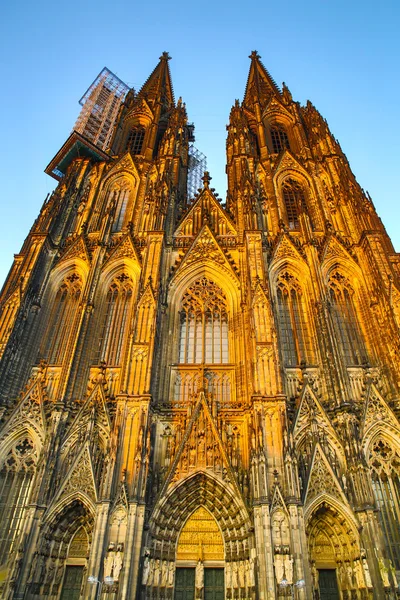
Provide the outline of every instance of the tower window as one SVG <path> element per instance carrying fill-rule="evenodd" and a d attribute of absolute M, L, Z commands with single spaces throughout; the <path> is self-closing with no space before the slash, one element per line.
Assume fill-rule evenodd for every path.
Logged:
<path fill-rule="evenodd" d="M 282 191 L 284 204 L 285 206 L 288 226 L 290 230 L 299 230 L 300 228 L 299 214 L 304 209 L 305 203 L 304 193 L 302 188 L 296 181 L 289 179 L 284 182 Z"/>
<path fill-rule="evenodd" d="M 285 149 L 290 149 L 289 140 L 286 132 L 282 125 L 273 125 L 270 130 L 271 135 L 273 152 L 275 153 L 279 153 Z"/>
<path fill-rule="evenodd" d="M 106 314 L 100 341 L 100 354 L 99 359 L 106 362 L 110 365 L 120 365 L 124 340 L 132 302 L 132 283 L 129 277 L 123 273 L 112 284 L 107 294 Z"/>
<path fill-rule="evenodd" d="M 330 279 L 330 288 L 331 310 L 335 328 L 337 332 L 346 365 L 359 365 L 366 361 L 366 353 L 354 303 L 354 292 L 346 278 L 336 271 Z"/>
<path fill-rule="evenodd" d="M 116 203 L 114 219 L 112 226 L 112 231 L 113 233 L 121 230 L 124 223 L 125 216 L 129 198 L 130 188 L 127 186 L 120 189 L 116 190 L 116 197 L 115 201 Z"/>
<path fill-rule="evenodd" d="M 78 312 L 82 283 L 79 276 L 74 273 L 67 277 L 57 292 L 50 317 L 45 338 L 47 341 L 44 351 L 44 355 L 51 364 L 62 364 L 64 360 L 68 355 L 67 351 L 70 338 Z"/>
<path fill-rule="evenodd" d="M 137 155 L 141 153 L 145 135 L 145 129 L 142 127 L 134 127 L 129 133 L 127 138 L 126 149 L 130 150 L 131 153 Z"/>
<path fill-rule="evenodd" d="M 286 271 L 279 278 L 277 292 L 279 325 L 284 362 L 286 366 L 296 366 L 311 359 L 310 355 L 309 338 L 307 329 L 303 302 L 302 291 L 296 279 Z"/>
<path fill-rule="evenodd" d="M 198 364 L 205 363 L 209 364 L 228 363 L 228 318 L 225 295 L 218 286 L 206 278 L 202 278 L 187 290 L 182 299 L 180 317 L 180 336 L 179 363 L 194 363 Z"/>

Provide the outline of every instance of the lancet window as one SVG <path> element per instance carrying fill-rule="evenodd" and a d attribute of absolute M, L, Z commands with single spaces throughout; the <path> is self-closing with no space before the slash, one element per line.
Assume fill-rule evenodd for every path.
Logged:
<path fill-rule="evenodd" d="M 112 200 L 115 204 L 115 210 L 113 223 L 112 228 L 112 232 L 120 231 L 124 223 L 125 216 L 131 189 L 128 182 L 124 182 L 122 185 L 117 187 L 114 191 L 115 198 Z"/>
<path fill-rule="evenodd" d="M 400 451 L 393 448 L 385 441 L 381 439 L 375 442 L 370 453 L 369 461 L 372 477 L 372 483 L 376 502 L 379 509 L 379 515 L 385 539 L 389 557 L 396 570 L 400 570 L 400 531 L 399 527 L 400 515 Z"/>
<path fill-rule="evenodd" d="M 216 284 L 204 277 L 193 284 L 186 292 L 182 298 L 180 316 L 180 330 L 179 363 L 205 363 L 209 364 L 228 363 L 228 314 L 225 294 Z"/>
<path fill-rule="evenodd" d="M 286 366 L 295 366 L 311 361 L 311 356 L 310 345 L 302 290 L 296 278 L 287 272 L 283 272 L 278 278 L 277 293 L 277 301 L 280 335 L 284 361 Z"/>
<path fill-rule="evenodd" d="M 300 225 L 299 215 L 305 205 L 305 201 L 304 192 L 300 184 L 292 179 L 288 179 L 283 183 L 282 194 L 286 213 L 287 223 L 290 230 L 300 230 Z"/>
<path fill-rule="evenodd" d="M 283 126 L 279 124 L 274 124 L 270 130 L 272 143 L 273 153 L 279 153 L 285 149 L 290 149 L 289 140 L 286 131 Z"/>
<path fill-rule="evenodd" d="M 145 135 L 145 129 L 142 127 L 135 127 L 130 130 L 127 139 L 126 148 L 130 150 L 131 153 L 137 155 L 141 153 Z"/>
<path fill-rule="evenodd" d="M 124 272 L 112 282 L 106 297 L 106 303 L 105 318 L 102 332 L 100 338 L 100 344 L 99 361 L 105 361 L 107 364 L 116 366 L 120 365 L 127 326 L 131 315 L 133 294 L 133 287 L 131 279 Z"/>
<path fill-rule="evenodd" d="M 24 514 L 24 509 L 28 501 L 29 495 L 37 461 L 37 457 L 32 439 L 27 436 L 17 442 L 9 452 L 0 471 L 0 565 L 4 565 L 13 549 L 14 542 L 18 539 Z"/>
<path fill-rule="evenodd" d="M 366 361 L 366 350 L 364 345 L 361 331 L 354 303 L 354 291 L 345 277 L 336 271 L 330 278 L 329 286 L 331 305 L 331 312 L 338 338 L 346 365 L 359 365 Z"/>
<path fill-rule="evenodd" d="M 80 277 L 75 273 L 73 273 L 64 280 L 57 293 L 52 306 L 52 311 L 49 317 L 47 331 L 45 337 L 47 341 L 43 354 L 50 364 L 62 364 L 67 354 L 68 344 L 76 322 L 81 294 L 82 283 Z"/>

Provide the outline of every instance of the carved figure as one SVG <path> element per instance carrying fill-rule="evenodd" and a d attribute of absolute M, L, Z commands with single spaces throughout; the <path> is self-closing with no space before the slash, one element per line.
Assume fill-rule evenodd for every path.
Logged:
<path fill-rule="evenodd" d="M 115 557 L 115 544 L 110 542 L 109 547 L 107 553 L 104 559 L 104 578 L 112 576 Z"/>
<path fill-rule="evenodd" d="M 142 583 L 143 585 L 147 585 L 148 579 L 149 581 L 150 569 L 150 559 L 148 554 L 146 553 L 144 560 L 143 566 Z"/>
<path fill-rule="evenodd" d="M 196 566 L 195 573 L 195 586 L 197 590 L 202 590 L 204 586 L 204 566 L 201 560 L 199 559 Z"/>
<path fill-rule="evenodd" d="M 293 559 L 291 555 L 286 555 L 284 558 L 284 562 L 285 576 L 289 584 L 293 584 Z"/>
<path fill-rule="evenodd" d="M 372 582 L 369 569 L 368 563 L 366 558 L 365 557 L 362 559 L 362 563 L 365 579 L 365 581 L 368 588 L 372 588 Z"/>
<path fill-rule="evenodd" d="M 122 568 L 123 562 L 123 555 L 124 555 L 123 551 L 119 550 L 120 545 L 119 545 L 116 553 L 115 554 L 113 569 L 113 575 L 114 581 L 119 581 L 119 576 Z"/>
<path fill-rule="evenodd" d="M 275 574 L 278 585 L 280 584 L 280 583 L 284 578 L 284 556 L 280 554 L 276 554 L 274 560 Z"/>

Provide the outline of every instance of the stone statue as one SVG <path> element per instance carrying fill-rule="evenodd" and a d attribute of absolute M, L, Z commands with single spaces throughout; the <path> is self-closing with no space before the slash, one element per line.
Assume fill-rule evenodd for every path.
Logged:
<path fill-rule="evenodd" d="M 350 563 L 347 563 L 346 566 L 346 571 L 349 588 L 349 589 L 353 589 L 354 588 L 353 575 L 353 570 Z"/>
<path fill-rule="evenodd" d="M 372 582 L 369 569 L 368 563 L 365 557 L 362 559 L 362 563 L 365 579 L 365 581 L 368 588 L 372 588 Z"/>
<path fill-rule="evenodd" d="M 280 584 L 280 583 L 284 578 L 284 556 L 280 554 L 276 554 L 274 560 L 275 574 L 278 585 Z"/>
<path fill-rule="evenodd" d="M 250 558 L 248 562 L 248 587 L 252 588 L 255 587 L 255 568 L 254 559 Z"/>
<path fill-rule="evenodd" d="M 314 590 L 318 591 L 319 589 L 319 574 L 318 570 L 314 561 L 313 561 L 311 566 L 312 576 L 313 586 Z"/>
<path fill-rule="evenodd" d="M 123 562 L 123 556 L 124 554 L 121 548 L 118 544 L 117 551 L 115 554 L 113 570 L 113 575 L 114 581 L 119 581 L 119 576 L 122 568 Z"/>
<path fill-rule="evenodd" d="M 226 589 L 229 590 L 232 586 L 232 565 L 230 562 L 226 562 L 228 563 L 225 563 L 225 573 Z"/>
<path fill-rule="evenodd" d="M 233 562 L 232 565 L 232 588 L 238 588 L 238 567 L 237 562 Z"/>
<path fill-rule="evenodd" d="M 104 559 L 104 578 L 108 577 L 112 577 L 113 568 L 115 557 L 115 545 L 112 541 L 109 545 L 107 553 Z"/>
<path fill-rule="evenodd" d="M 168 575 L 167 586 L 169 587 L 173 587 L 174 583 L 174 573 L 175 571 L 174 562 L 170 561 L 168 567 Z"/>
<path fill-rule="evenodd" d="M 286 555 L 284 558 L 284 562 L 285 576 L 289 584 L 293 584 L 293 559 L 291 555 Z"/>
<path fill-rule="evenodd" d="M 158 559 L 154 561 L 153 579 L 152 583 L 154 586 L 158 586 L 159 585 L 160 573 L 160 560 Z"/>
<path fill-rule="evenodd" d="M 204 566 L 201 560 L 199 559 L 196 566 L 195 573 L 195 586 L 197 590 L 202 590 L 204 586 Z"/>
<path fill-rule="evenodd" d="M 241 588 L 245 588 L 245 566 L 242 560 L 239 563 L 238 573 L 239 577 L 239 587 Z"/>
<path fill-rule="evenodd" d="M 142 583 L 143 585 L 147 585 L 148 579 L 149 581 L 150 569 L 150 560 L 149 555 L 147 552 L 145 555 L 143 566 Z"/>
<path fill-rule="evenodd" d="M 364 577 L 363 569 L 359 558 L 354 561 L 354 575 L 356 582 L 357 588 L 360 589 L 364 589 L 366 586 L 365 582 Z"/>
<path fill-rule="evenodd" d="M 163 560 L 161 566 L 161 585 L 162 587 L 166 587 L 167 583 L 168 568 L 168 564 L 166 560 Z"/>

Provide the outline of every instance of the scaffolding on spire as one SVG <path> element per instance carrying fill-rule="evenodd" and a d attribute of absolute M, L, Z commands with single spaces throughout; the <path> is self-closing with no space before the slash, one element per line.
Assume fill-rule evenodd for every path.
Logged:
<path fill-rule="evenodd" d="M 197 193 L 199 188 L 203 188 L 203 182 L 202 180 L 204 173 L 207 169 L 207 157 L 201 152 L 191 143 L 189 145 L 188 173 L 187 180 L 187 192 L 188 198 L 193 198 Z"/>
<path fill-rule="evenodd" d="M 78 132 L 98 147 L 104 151 L 109 148 L 114 127 L 118 114 L 120 106 L 129 90 L 127 85 L 108 69 L 105 66 L 78 102 L 82 105 L 82 109 L 74 127 L 74 131 Z"/>

